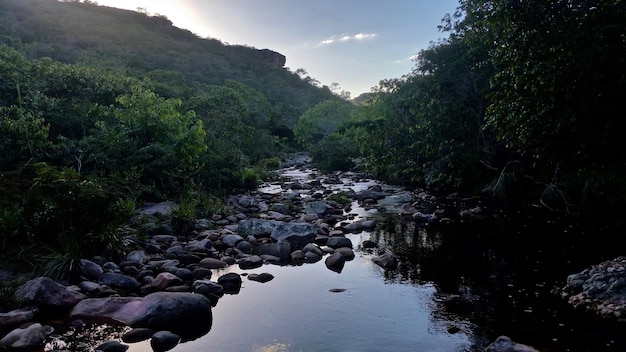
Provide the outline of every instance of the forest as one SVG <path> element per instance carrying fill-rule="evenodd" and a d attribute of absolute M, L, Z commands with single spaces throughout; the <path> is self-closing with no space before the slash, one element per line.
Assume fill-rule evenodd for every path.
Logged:
<path fill-rule="evenodd" d="M 279 53 L 243 46 L 232 46 L 174 27 L 165 16 L 102 7 L 91 1 L 2 0 L 0 8 L 0 254 L 30 268 L 41 269 L 53 258 L 77 258 L 118 251 L 123 244 L 116 231 L 141 202 L 173 200 L 182 205 L 176 215 L 182 222 L 220 206 L 220 195 L 253 188 L 279 164 L 282 153 L 306 149 L 322 172 L 358 167 L 383 181 L 445 193 L 454 192 L 487 197 L 508 206 L 533 203 L 549 211 L 566 213 L 603 222 L 617 222 L 626 205 L 625 166 L 624 109 L 620 101 L 626 94 L 626 2 L 619 0 L 460 0 L 457 11 L 441 19 L 442 38 L 420 52 L 412 71 L 401 77 L 384 79 L 372 93 L 351 101 L 306 75 L 306 71 L 286 69 Z"/>

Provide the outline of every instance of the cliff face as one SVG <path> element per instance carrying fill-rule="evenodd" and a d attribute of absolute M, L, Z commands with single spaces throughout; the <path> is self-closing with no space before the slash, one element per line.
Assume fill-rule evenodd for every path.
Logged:
<path fill-rule="evenodd" d="M 266 63 L 272 67 L 277 68 L 283 68 L 286 62 L 286 57 L 280 53 L 267 49 L 263 49 L 258 51 L 259 52 L 259 56 L 258 60 Z"/>

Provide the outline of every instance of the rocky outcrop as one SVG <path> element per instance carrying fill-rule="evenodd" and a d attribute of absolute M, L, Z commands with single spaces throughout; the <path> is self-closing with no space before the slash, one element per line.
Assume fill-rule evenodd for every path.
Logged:
<path fill-rule="evenodd" d="M 573 306 L 584 310 L 593 312 L 604 318 L 623 318 L 626 314 L 626 257 L 619 257 L 612 260 L 606 261 L 586 269 L 578 273 L 570 275 L 567 279 L 566 286 L 561 289 L 561 296 L 566 299 Z"/>

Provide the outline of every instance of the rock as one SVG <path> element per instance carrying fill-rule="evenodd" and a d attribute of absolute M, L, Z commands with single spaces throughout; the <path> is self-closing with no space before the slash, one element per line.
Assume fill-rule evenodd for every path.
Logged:
<path fill-rule="evenodd" d="M 192 291 L 195 293 L 201 294 L 207 297 L 207 298 L 216 297 L 218 298 L 224 296 L 224 290 L 223 286 L 222 286 L 217 283 L 210 280 L 196 280 L 192 285 Z"/>
<path fill-rule="evenodd" d="M 378 243 L 374 241 L 370 240 L 363 240 L 361 244 L 363 248 L 376 248 L 378 247 Z"/>
<path fill-rule="evenodd" d="M 253 218 L 245 220 L 239 222 L 238 227 L 238 232 L 241 236 L 246 237 L 244 236 L 252 235 L 256 237 L 260 237 L 269 235 L 273 232 L 274 228 L 283 223 L 272 220 L 264 220 Z"/>
<path fill-rule="evenodd" d="M 146 328 L 134 328 L 126 333 L 121 337 L 122 341 L 126 343 L 135 343 L 147 340 L 154 334 L 154 330 Z"/>
<path fill-rule="evenodd" d="M 239 293 L 242 284 L 242 280 L 240 275 L 236 273 L 227 273 L 218 278 L 217 283 L 224 288 L 224 293 L 235 294 Z"/>
<path fill-rule="evenodd" d="M 106 285 L 112 288 L 125 290 L 130 291 L 135 291 L 139 288 L 139 284 L 137 280 L 131 277 L 121 274 L 113 273 L 105 273 L 99 277 L 98 282 L 101 285 Z"/>
<path fill-rule="evenodd" d="M 135 313 L 133 318 L 127 325 L 134 327 L 138 327 L 149 328 L 155 330 L 168 330 L 181 336 L 194 337 L 202 336 L 210 330 L 212 323 L 212 317 L 211 302 L 203 295 L 191 293 L 167 292 L 156 292 L 148 295 L 138 301 L 131 302 L 125 307 Z"/>
<path fill-rule="evenodd" d="M 81 291 L 86 293 L 89 295 L 99 295 L 101 292 L 100 288 L 102 287 L 97 283 L 89 281 L 81 281 L 79 284 L 79 289 L 80 287 Z"/>
<path fill-rule="evenodd" d="M 269 255 L 276 257 L 280 259 L 289 259 L 290 257 L 292 246 L 288 243 L 271 243 L 267 244 L 261 245 L 253 249 L 253 253 L 260 256 Z"/>
<path fill-rule="evenodd" d="M 128 324 L 134 317 L 134 312 L 126 309 L 131 306 L 130 303 L 134 303 L 142 300 L 142 298 L 134 297 L 108 297 L 106 298 L 91 298 L 83 300 L 76 305 L 69 313 L 70 317 L 74 318 L 78 318 L 95 322 L 122 324 Z"/>
<path fill-rule="evenodd" d="M 338 253 L 342 255 L 346 261 L 350 261 L 354 259 L 355 257 L 355 255 L 352 249 L 352 248 L 345 247 L 341 247 L 336 249 L 335 248 L 335 253 Z"/>
<path fill-rule="evenodd" d="M 567 302 L 575 307 L 585 310 L 593 312 L 604 318 L 621 318 L 626 316 L 626 257 L 618 257 L 612 260 L 606 261 L 586 269 L 581 272 L 574 274 L 568 276 L 566 285 L 561 291 L 561 296 L 569 301 Z"/>
<path fill-rule="evenodd" d="M 14 297 L 17 302 L 25 304 L 33 304 L 46 309 L 49 308 L 70 309 L 80 301 L 88 297 L 78 292 L 73 291 L 47 277 L 39 277 L 27 282 L 18 288 L 14 293 Z"/>
<path fill-rule="evenodd" d="M 182 279 L 173 274 L 166 272 L 161 272 L 157 276 L 151 284 L 152 287 L 160 291 L 162 291 L 169 287 L 181 285 L 183 283 Z"/>
<path fill-rule="evenodd" d="M 252 256 L 245 257 L 239 260 L 239 265 L 240 269 L 244 270 L 257 268 L 262 266 L 264 261 L 263 260 L 260 256 L 256 255 L 252 255 Z"/>
<path fill-rule="evenodd" d="M 305 245 L 314 241 L 317 235 L 317 229 L 312 224 L 301 222 L 292 222 L 290 223 L 284 223 L 279 225 L 272 231 L 271 238 L 278 242 L 287 242 L 296 247 L 304 247 Z"/>
<path fill-rule="evenodd" d="M 339 253 L 334 253 L 329 256 L 325 259 L 325 264 L 328 269 L 337 273 L 341 273 L 343 269 L 345 262 L 345 258 Z"/>
<path fill-rule="evenodd" d="M 248 274 L 248 279 L 252 281 L 255 281 L 263 283 L 270 281 L 275 277 L 272 274 L 268 273 L 262 273 L 258 274 L 254 273 L 249 275 Z"/>
<path fill-rule="evenodd" d="M 203 258 L 199 263 L 200 266 L 209 269 L 219 269 L 227 266 L 229 265 L 225 262 L 221 260 L 214 258 Z"/>
<path fill-rule="evenodd" d="M 94 349 L 95 351 L 110 352 L 125 352 L 130 347 L 127 345 L 125 345 L 117 341 L 113 340 L 108 340 L 110 341 L 106 341 L 99 345 Z"/>
<path fill-rule="evenodd" d="M 326 243 L 326 247 L 327 246 L 334 249 L 342 247 L 352 248 L 352 243 L 350 239 L 345 237 L 329 237 Z"/>
<path fill-rule="evenodd" d="M 307 202 L 305 206 L 305 213 L 308 214 L 317 214 L 318 216 L 322 216 L 332 211 L 333 207 L 332 207 L 325 203 L 320 201 L 314 201 L 312 202 Z"/>
<path fill-rule="evenodd" d="M 388 252 L 381 255 L 371 258 L 374 263 L 387 270 L 393 270 L 397 267 L 398 263 L 398 261 L 395 255 L 389 252 Z"/>
<path fill-rule="evenodd" d="M 226 235 L 221 237 L 221 241 L 227 246 L 232 248 L 236 246 L 238 242 L 245 240 L 242 236 L 234 234 L 229 234 L 231 235 Z"/>
<path fill-rule="evenodd" d="M 4 332 L 11 328 L 33 321 L 38 313 L 38 309 L 34 307 L 18 309 L 7 312 L 0 313 L 0 333 Z"/>
<path fill-rule="evenodd" d="M 251 243 L 245 240 L 244 240 L 237 243 L 236 248 L 242 252 L 248 254 L 252 252 L 253 247 Z"/>
<path fill-rule="evenodd" d="M 89 260 L 84 259 L 80 259 L 78 263 L 78 269 L 80 274 L 87 279 L 92 280 L 97 280 L 99 276 L 103 274 L 103 270 L 101 266 L 94 262 Z"/>
<path fill-rule="evenodd" d="M 170 201 L 158 203 L 148 203 L 144 204 L 141 208 L 137 209 L 135 213 L 139 215 L 146 215 L 153 216 L 158 214 L 167 216 L 172 214 L 174 210 L 178 209 L 178 204 Z"/>
<path fill-rule="evenodd" d="M 181 340 L 181 337 L 169 331 L 159 331 L 153 335 L 151 339 L 150 344 L 154 352 L 163 352 L 168 351 L 176 347 Z"/>
<path fill-rule="evenodd" d="M 302 264 L 305 260 L 305 253 L 301 250 L 295 250 L 297 251 L 293 251 L 290 255 L 291 262 L 294 264 Z"/>
<path fill-rule="evenodd" d="M 20 328 L 13 330 L 10 332 L 0 340 L 0 346 L 4 347 L 10 350 L 35 351 L 42 350 L 45 338 L 45 331 L 43 326 L 39 323 L 34 323 L 24 328 Z"/>
<path fill-rule="evenodd" d="M 509 337 L 504 336 L 500 336 L 492 343 L 485 349 L 485 352 L 540 352 L 532 347 L 525 345 L 513 342 Z"/>
<path fill-rule="evenodd" d="M 127 261 L 139 263 L 144 264 L 150 259 L 148 255 L 142 250 L 137 250 L 131 252 L 127 254 L 126 259 Z"/>

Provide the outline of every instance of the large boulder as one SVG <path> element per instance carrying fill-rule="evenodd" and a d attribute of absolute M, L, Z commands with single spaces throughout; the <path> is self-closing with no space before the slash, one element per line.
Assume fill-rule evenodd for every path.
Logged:
<path fill-rule="evenodd" d="M 127 325 L 134 327 L 148 328 L 156 331 L 163 330 L 171 331 L 186 338 L 196 338 L 205 334 L 210 330 L 212 323 L 211 301 L 203 295 L 183 292 L 156 292 L 142 298 L 134 297 L 117 297 L 85 299 L 75 306 L 70 313 L 70 317 L 95 322 L 113 323 Z"/>
<path fill-rule="evenodd" d="M 157 292 L 145 296 L 142 300 L 131 302 L 125 306 L 130 310 L 136 313 L 134 318 L 130 320 L 128 324 L 132 327 L 140 327 L 149 328 L 155 330 L 167 330 L 175 333 L 180 336 L 193 337 L 198 337 L 204 335 L 210 330 L 212 323 L 212 310 L 210 300 L 203 295 L 190 293 L 166 292 Z"/>

